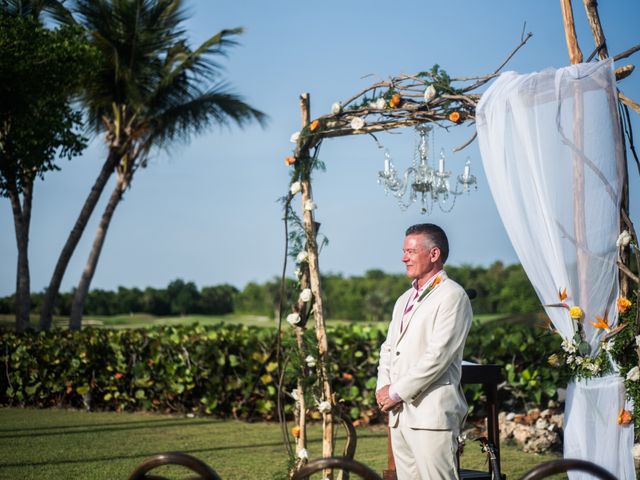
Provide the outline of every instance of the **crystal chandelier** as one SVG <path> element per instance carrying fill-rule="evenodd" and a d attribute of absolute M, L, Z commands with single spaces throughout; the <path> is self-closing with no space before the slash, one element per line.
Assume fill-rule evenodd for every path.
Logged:
<path fill-rule="evenodd" d="M 444 149 L 441 149 L 437 169 L 430 164 L 428 146 L 428 134 L 434 130 L 431 125 L 420 125 L 415 128 L 419 135 L 414 155 L 413 165 L 406 170 L 400 178 L 392 162 L 389 152 L 385 148 L 384 170 L 378 173 L 378 183 L 382 184 L 386 193 L 391 192 L 396 198 L 403 211 L 419 199 L 422 206 L 421 214 L 430 214 L 435 203 L 444 213 L 452 210 L 457 196 L 469 191 L 472 186 L 477 189 L 476 177 L 470 173 L 470 158 L 465 163 L 463 173 L 457 177 L 457 181 L 453 190 L 450 183 L 451 172 L 445 170 L 445 158 Z M 433 146 L 433 132 L 430 140 Z M 409 191 L 407 200 L 404 196 Z"/>

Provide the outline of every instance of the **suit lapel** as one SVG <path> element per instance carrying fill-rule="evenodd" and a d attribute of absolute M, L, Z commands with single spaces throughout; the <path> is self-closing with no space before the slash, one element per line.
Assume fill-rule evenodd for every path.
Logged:
<path fill-rule="evenodd" d="M 412 320 L 417 312 L 419 308 L 426 304 L 429 298 L 432 294 L 439 286 L 442 283 L 447 279 L 446 273 L 443 271 L 438 275 L 442 278 L 435 287 L 429 287 L 426 292 L 422 293 L 414 305 L 411 311 L 404 320 L 403 328 L 402 332 L 398 331 L 396 346 L 400 342 L 405 335 L 408 330 Z M 399 325 L 403 322 L 398 322 L 398 326 Z M 400 325 L 396 328 L 400 329 Z"/>

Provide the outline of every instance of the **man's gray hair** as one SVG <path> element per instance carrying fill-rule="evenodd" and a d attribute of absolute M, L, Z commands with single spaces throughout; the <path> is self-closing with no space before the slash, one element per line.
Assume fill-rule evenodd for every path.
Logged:
<path fill-rule="evenodd" d="M 446 261 L 449 254 L 449 243 L 446 234 L 442 228 L 437 225 L 429 223 L 425 223 L 421 224 L 416 224 L 411 226 L 407 229 L 405 234 L 406 236 L 413 235 L 425 235 L 431 243 L 431 247 L 438 247 L 440 251 L 443 265 Z"/>

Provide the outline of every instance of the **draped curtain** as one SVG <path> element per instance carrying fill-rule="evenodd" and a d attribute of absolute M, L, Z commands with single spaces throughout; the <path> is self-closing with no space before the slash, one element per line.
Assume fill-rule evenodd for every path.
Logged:
<path fill-rule="evenodd" d="M 618 274 L 616 241 L 619 231 L 619 211 L 624 174 L 624 156 L 618 116 L 615 79 L 612 60 L 596 62 L 528 74 L 503 73 L 483 95 L 477 109 L 477 126 L 479 143 L 486 176 L 504 226 L 516 252 L 542 304 L 547 305 L 559 302 L 559 292 L 566 288 L 568 305 L 581 307 L 584 313 L 584 333 L 591 347 L 591 355 L 596 356 L 604 331 L 593 327 L 590 322 L 605 315 L 611 327 L 617 323 Z M 617 413 L 625 405 L 623 380 L 616 374 L 605 377 L 573 382 L 568 387 L 565 416 L 565 458 L 581 458 L 598 463 L 622 479 L 635 478 L 631 449 L 633 445 L 633 427 L 617 425 Z M 577 326 L 564 308 L 546 306 L 545 311 L 558 331 L 566 340 L 574 336 Z M 592 478 L 584 474 L 570 474 L 571 479 Z"/>

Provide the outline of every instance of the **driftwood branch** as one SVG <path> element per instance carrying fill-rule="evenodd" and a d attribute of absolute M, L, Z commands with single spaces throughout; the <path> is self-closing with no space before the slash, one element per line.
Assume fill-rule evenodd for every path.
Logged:
<path fill-rule="evenodd" d="M 640 50 L 640 44 L 638 44 L 633 47 L 618 54 L 613 57 L 613 61 L 617 61 L 623 58 L 626 58 L 630 56 L 636 52 Z"/>
<path fill-rule="evenodd" d="M 578 43 L 576 33 L 571 0 L 560 0 L 563 19 L 566 43 L 569 54 L 570 62 L 572 64 L 577 64 L 582 62 L 583 56 Z"/>
<path fill-rule="evenodd" d="M 619 90 L 618 94 L 618 98 L 625 104 L 631 108 L 636 111 L 636 113 L 640 114 L 640 104 L 639 104 L 628 97 L 621 92 Z"/>
<path fill-rule="evenodd" d="M 619 261 L 617 262 L 618 266 L 621 272 L 623 272 L 626 276 L 632 280 L 638 285 L 640 285 L 640 277 L 639 277 L 632 272 L 623 262 Z"/>

